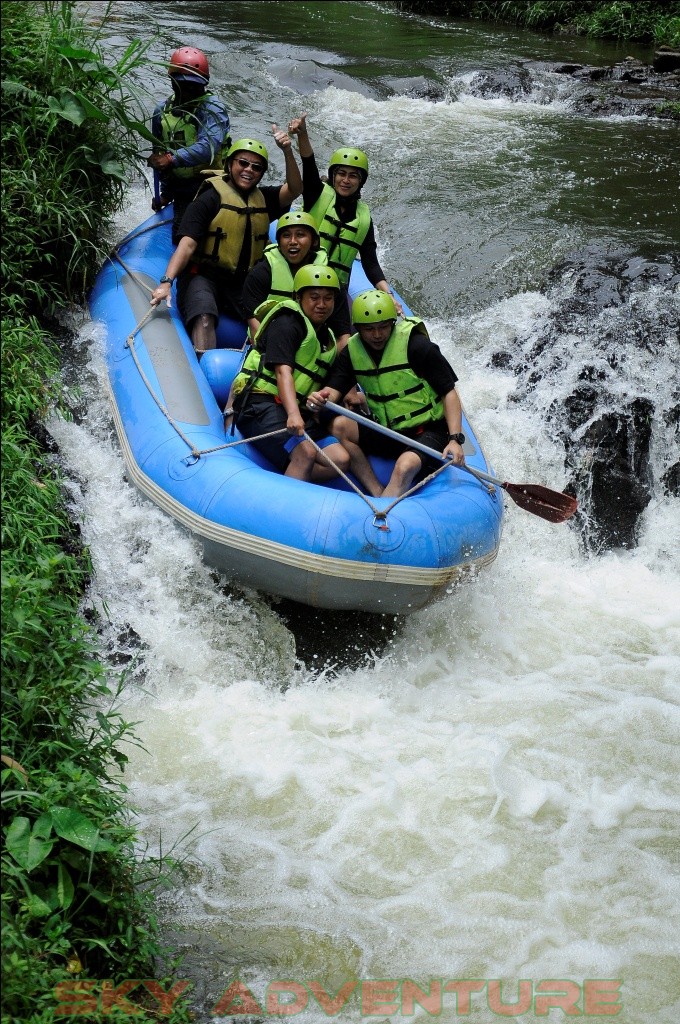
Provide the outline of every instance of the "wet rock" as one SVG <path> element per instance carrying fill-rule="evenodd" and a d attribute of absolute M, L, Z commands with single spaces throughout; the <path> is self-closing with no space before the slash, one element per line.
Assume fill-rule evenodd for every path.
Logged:
<path fill-rule="evenodd" d="M 446 95 L 444 88 L 438 83 L 432 81 L 422 76 L 399 79 L 389 78 L 384 80 L 393 93 L 420 99 L 426 99 L 435 102 L 443 100 Z"/>
<path fill-rule="evenodd" d="M 484 98 L 496 96 L 519 99 L 535 91 L 540 96 L 540 86 L 546 74 L 556 74 L 570 78 L 584 88 L 576 89 L 570 101 L 572 109 L 586 116 L 604 117 L 613 115 L 628 116 L 677 117 L 676 105 L 680 102 L 680 69 L 674 64 L 675 52 L 671 51 L 652 66 L 630 57 L 614 65 L 594 66 L 572 63 L 528 62 L 493 71 L 481 71 L 474 75 L 467 90 L 472 94 Z"/>
<path fill-rule="evenodd" d="M 575 98 L 572 104 L 572 110 L 585 116 L 606 117 L 617 115 L 623 117 L 640 116 L 651 117 L 662 116 L 661 105 L 668 101 L 664 93 L 657 93 L 652 96 L 641 97 L 630 92 L 615 92 L 611 90 L 606 93 L 602 92 L 594 93 L 586 92 Z"/>
<path fill-rule="evenodd" d="M 665 493 L 680 497 L 680 461 L 677 461 L 662 474 L 661 481 Z M 680 449 L 680 403 L 665 412 L 664 418 L 665 424 L 671 428 L 672 435 L 676 441 L 675 446 L 676 450 Z"/>
<path fill-rule="evenodd" d="M 595 553 L 611 548 L 632 548 L 637 542 L 641 515 L 658 487 L 670 493 L 680 493 L 680 470 L 677 459 L 680 418 L 680 256 L 652 260 L 636 254 L 603 254 L 593 247 L 570 258 L 551 270 L 549 290 L 554 300 L 553 310 L 538 330 L 518 343 L 514 366 L 518 378 L 514 401 L 535 405 L 565 449 L 565 464 L 569 477 L 568 491 L 578 497 L 580 509 L 577 522 L 584 549 Z"/>
<path fill-rule="evenodd" d="M 528 69 L 520 64 L 512 67 L 490 71 L 477 72 L 470 81 L 467 91 L 472 95 L 484 98 L 499 96 L 511 98 L 526 95 L 531 92 L 533 85 L 532 77 Z"/>
<path fill-rule="evenodd" d="M 680 51 L 667 46 L 661 46 L 654 56 L 653 67 L 657 73 L 664 74 L 674 72 L 680 72 Z"/>
<path fill-rule="evenodd" d="M 545 78 L 555 74 L 573 79 L 576 84 L 568 103 L 574 111 L 590 117 L 625 116 L 643 116 L 667 118 L 677 118 L 680 101 L 680 68 L 675 66 L 675 51 L 670 51 L 652 66 L 630 57 L 615 65 L 595 66 L 573 63 L 553 63 L 541 61 L 515 62 L 504 68 L 477 71 L 465 87 L 466 93 L 485 99 L 500 97 L 512 100 L 521 100 L 530 95 L 538 102 L 550 101 L 552 91 Z M 420 76 L 412 78 L 385 78 L 382 83 L 388 93 L 406 95 L 438 102 L 446 98 L 447 93 L 441 84 Z"/>
<path fill-rule="evenodd" d="M 554 73 L 573 75 L 583 70 L 583 65 L 579 64 L 572 64 L 566 63 L 564 64 L 555 65 L 552 69 Z"/>
<path fill-rule="evenodd" d="M 616 411 L 599 415 L 582 432 L 578 445 L 568 449 L 565 464 L 570 471 L 572 491 L 580 498 L 582 514 L 581 532 L 587 548 L 593 551 L 619 547 L 632 548 L 636 545 L 638 519 L 651 499 L 652 480 L 649 461 L 653 404 L 647 399 L 637 399 Z"/>
<path fill-rule="evenodd" d="M 493 353 L 489 361 L 490 366 L 497 369 L 511 369 L 513 365 L 514 361 L 513 353 L 506 351 L 500 351 Z"/>
<path fill-rule="evenodd" d="M 661 66 L 645 64 L 635 58 L 629 57 L 617 64 L 601 67 L 573 64 L 554 64 L 551 69 L 554 73 L 570 76 L 579 83 L 598 83 L 597 91 L 585 91 L 573 97 L 572 108 L 588 116 L 672 116 L 673 110 L 666 109 L 667 105 L 680 102 L 680 71 L 671 60 L 660 62 Z"/>
<path fill-rule="evenodd" d="M 436 102 L 443 100 L 446 95 L 445 91 L 442 87 L 432 84 L 430 84 L 421 90 L 417 88 L 409 93 L 412 97 L 426 99 Z"/>
<path fill-rule="evenodd" d="M 565 425 L 572 434 L 581 424 L 586 422 L 592 416 L 597 404 L 599 393 L 597 388 L 590 386 L 578 388 L 564 400 L 563 406 L 565 418 Z"/>
<path fill-rule="evenodd" d="M 662 484 L 666 493 L 680 498 L 680 461 L 669 468 L 662 477 Z"/>

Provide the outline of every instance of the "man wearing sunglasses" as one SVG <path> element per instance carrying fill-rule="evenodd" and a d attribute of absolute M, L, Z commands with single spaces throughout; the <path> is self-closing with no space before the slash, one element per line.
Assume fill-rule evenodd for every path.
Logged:
<path fill-rule="evenodd" d="M 165 299 L 170 305 L 172 282 L 178 277 L 177 297 L 179 309 L 198 355 L 216 346 L 216 327 L 220 312 L 238 320 L 246 319 L 241 299 L 243 286 L 247 273 L 261 257 L 269 238 L 269 225 L 290 209 L 290 204 L 302 193 L 302 181 L 289 136 L 273 124 L 272 129 L 275 142 L 285 155 L 286 181 L 278 186 L 262 186 L 261 182 L 269 163 L 267 150 L 262 142 L 249 138 L 238 139 L 229 149 L 226 159 L 226 173 L 204 172 L 205 180 L 193 202 L 187 208 L 179 228 L 180 240 L 151 299 L 153 307 Z"/>

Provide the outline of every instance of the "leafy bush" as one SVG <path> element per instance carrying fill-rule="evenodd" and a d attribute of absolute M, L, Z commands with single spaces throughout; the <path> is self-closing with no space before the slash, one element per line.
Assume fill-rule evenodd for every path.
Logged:
<path fill-rule="evenodd" d="M 130 79 L 142 60 L 146 45 L 134 41 L 114 67 L 107 66 L 94 41 L 87 38 L 81 25 L 73 17 L 73 3 L 45 4 L 50 17 L 36 17 L 36 8 L 44 6 L 4 0 L 2 24 L 2 64 L 3 238 L 2 271 L 6 284 L 6 299 L 18 295 L 37 313 L 84 296 L 104 255 L 101 242 L 107 217 L 122 205 L 130 168 L 139 167 L 139 137 L 152 138 L 143 121 L 143 105 Z"/>
<path fill-rule="evenodd" d="M 61 403 L 58 345 L 48 330 L 49 317 L 85 295 L 104 256 L 106 222 L 123 201 L 130 170 L 139 167 L 138 134 L 150 139 L 147 128 L 130 113 L 143 107 L 129 79 L 143 57 L 145 47 L 135 42 L 113 69 L 107 66 L 94 35 L 75 19 L 75 3 L 18 3 L 5 0 L 2 13 L 2 270 L 4 285 L 2 300 L 2 639 L 1 652 L 4 691 L 2 757 L 4 840 L 2 852 L 3 1024 L 46 1024 L 54 1019 L 56 985 L 76 977 L 121 979 L 152 976 L 160 948 L 150 904 L 164 866 L 146 864 L 150 879 L 141 877 L 122 773 L 126 760 L 119 742 L 134 742 L 132 727 L 115 708 L 117 689 L 108 685 L 90 628 L 79 615 L 79 603 L 91 570 L 88 556 L 67 513 L 43 422 L 47 411 Z M 88 1014 L 88 1020 L 110 1019 L 110 1010 Z M 187 1020 L 181 1007 L 171 1019 Z"/>

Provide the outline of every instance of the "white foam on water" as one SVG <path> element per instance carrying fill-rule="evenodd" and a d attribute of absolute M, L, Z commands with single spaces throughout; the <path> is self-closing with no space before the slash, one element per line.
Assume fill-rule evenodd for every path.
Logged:
<path fill-rule="evenodd" d="M 123 698 L 141 745 L 129 747 L 128 786 L 150 852 L 173 849 L 190 864 L 189 878 L 168 896 L 164 916 L 189 944 L 208 943 L 206 956 L 237 965 L 255 993 L 274 978 L 323 979 L 329 991 L 349 978 L 623 978 L 628 1001 L 653 1008 L 653 1020 L 668 1021 L 675 990 L 665 960 L 677 933 L 673 824 L 679 811 L 677 742 L 680 663 L 680 587 L 656 532 L 670 514 L 667 499 L 656 501 L 640 549 L 585 560 L 570 528 L 547 523 L 509 504 L 501 551 L 494 566 L 435 606 L 409 618 L 390 646 L 363 668 L 318 675 L 296 663 L 293 638 L 269 606 L 254 597 L 225 592 L 205 566 L 193 541 L 127 485 L 105 402 L 92 394 L 84 422 L 51 425 L 76 480 L 71 488 L 96 571 L 90 599 L 104 621 L 103 638 L 116 651 L 130 626 L 138 659 Z M 559 485 L 560 457 L 536 413 L 507 403 L 507 375 L 485 370 L 474 348 L 514 324 L 540 321 L 548 300 L 531 292 L 497 304 L 465 327 L 436 323 L 432 331 L 469 362 L 464 398 L 485 445 L 505 474 Z M 98 387 L 103 374 L 98 331 L 84 334 Z M 358 1004 L 343 1019 L 359 1019 Z"/>

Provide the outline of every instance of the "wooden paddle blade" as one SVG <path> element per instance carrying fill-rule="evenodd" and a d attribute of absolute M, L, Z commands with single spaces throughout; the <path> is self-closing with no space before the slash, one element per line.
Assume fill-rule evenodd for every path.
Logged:
<path fill-rule="evenodd" d="M 505 482 L 502 486 L 512 498 L 516 504 L 529 512 L 554 523 L 559 523 L 567 520 L 577 511 L 577 502 L 575 498 L 563 492 L 558 492 L 537 484 L 515 484 Z"/>

